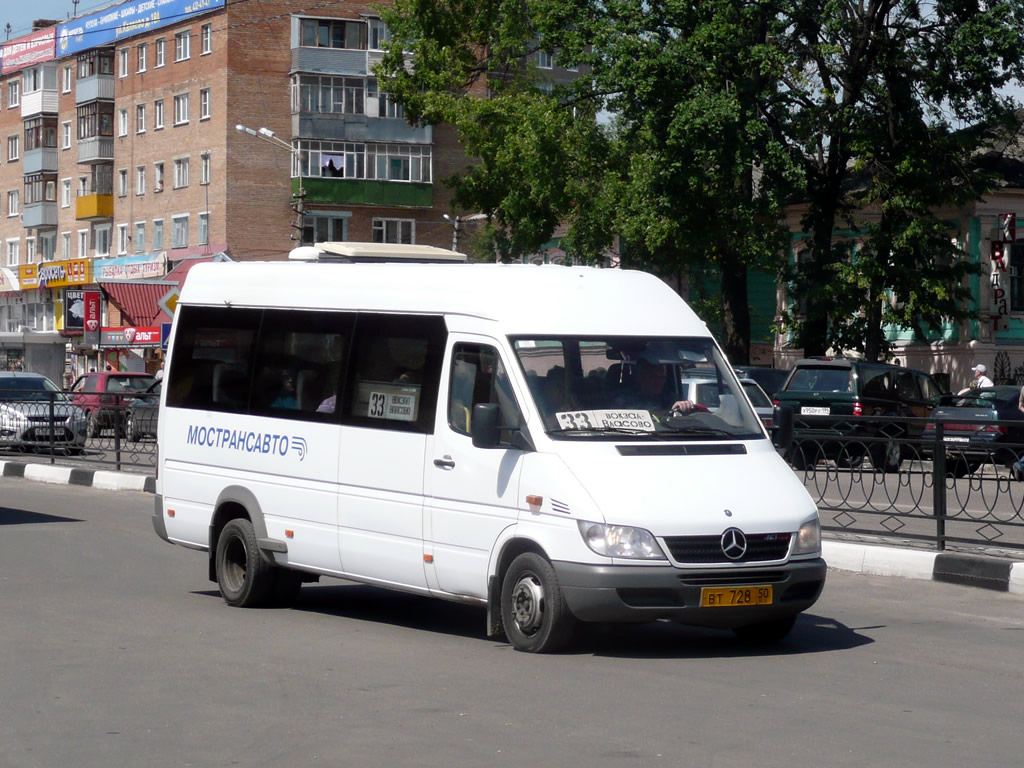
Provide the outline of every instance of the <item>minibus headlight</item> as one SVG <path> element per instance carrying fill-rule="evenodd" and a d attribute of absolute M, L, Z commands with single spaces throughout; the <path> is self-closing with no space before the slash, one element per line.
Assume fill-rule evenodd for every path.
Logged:
<path fill-rule="evenodd" d="M 600 555 L 617 558 L 644 559 L 666 559 L 654 536 L 649 531 L 635 527 L 607 525 L 584 521 L 578 521 L 578 526 L 583 539 L 591 550 Z"/>
<path fill-rule="evenodd" d="M 821 546 L 821 535 L 819 519 L 816 516 L 803 524 L 797 533 L 792 555 L 814 554 L 820 552 Z"/>

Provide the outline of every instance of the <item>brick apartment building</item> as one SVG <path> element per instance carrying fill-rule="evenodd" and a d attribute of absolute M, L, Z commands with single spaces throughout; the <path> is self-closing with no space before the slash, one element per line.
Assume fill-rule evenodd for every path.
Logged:
<path fill-rule="evenodd" d="M 85 337 L 80 298 L 85 289 L 102 292 L 104 330 L 169 323 L 176 280 L 196 258 L 281 259 L 301 241 L 356 240 L 452 245 L 451 193 L 440 180 L 465 166 L 466 159 L 451 129 L 407 124 L 399 106 L 390 102 L 371 72 L 388 33 L 369 2 L 336 2 L 315 8 L 297 0 L 226 3 L 222 0 L 127 0 L 63 23 L 37 22 L 36 31 L 0 46 L 0 370 L 19 367 L 67 377 L 97 363 L 95 348 L 109 347 L 107 359 L 125 368 L 155 367 L 159 352 L 130 348 L 123 336 Z M 302 217 L 296 213 L 301 190 Z M 552 68 L 549 56 L 539 66 Z"/>

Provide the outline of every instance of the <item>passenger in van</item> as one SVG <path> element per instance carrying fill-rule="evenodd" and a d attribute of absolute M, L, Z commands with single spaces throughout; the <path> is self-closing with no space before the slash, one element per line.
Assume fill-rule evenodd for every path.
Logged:
<path fill-rule="evenodd" d="M 299 405 L 297 397 L 295 382 L 294 377 L 290 374 L 285 374 L 282 378 L 281 390 L 275 399 L 271 403 L 271 408 L 292 409 L 298 409 Z"/>
<path fill-rule="evenodd" d="M 667 402 L 670 398 L 666 391 L 669 366 L 653 362 L 641 357 L 633 367 L 633 388 L 619 395 L 619 407 L 641 409 L 652 411 L 677 411 L 688 414 L 699 407 L 691 400 L 681 400 L 670 403 Z"/>

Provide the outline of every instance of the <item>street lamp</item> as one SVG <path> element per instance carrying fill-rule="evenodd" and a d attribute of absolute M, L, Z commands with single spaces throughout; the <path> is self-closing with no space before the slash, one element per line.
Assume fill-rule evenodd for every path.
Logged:
<path fill-rule="evenodd" d="M 264 127 L 253 129 L 241 124 L 236 124 L 236 130 L 262 140 L 286 150 L 291 154 L 296 168 L 298 180 L 298 191 L 297 195 L 298 201 L 294 209 L 297 215 L 297 224 L 292 226 L 298 230 L 298 241 L 302 242 L 304 218 L 304 200 L 305 194 L 303 185 L 301 155 L 298 149 L 280 138 L 271 129 Z"/>
<path fill-rule="evenodd" d="M 489 217 L 485 214 L 479 213 L 466 216 L 459 215 L 451 216 L 445 212 L 442 217 L 453 225 L 452 251 L 457 251 L 460 231 L 463 222 L 470 221 L 480 221 Z"/>

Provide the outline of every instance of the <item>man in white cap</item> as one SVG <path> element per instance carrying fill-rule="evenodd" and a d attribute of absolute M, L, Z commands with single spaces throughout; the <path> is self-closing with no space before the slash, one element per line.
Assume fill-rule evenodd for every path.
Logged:
<path fill-rule="evenodd" d="M 958 394 L 963 394 L 967 393 L 972 389 L 995 386 L 993 382 L 987 375 L 987 367 L 983 364 L 977 364 L 971 369 L 974 373 L 974 380 L 970 386 L 960 391 Z"/>

